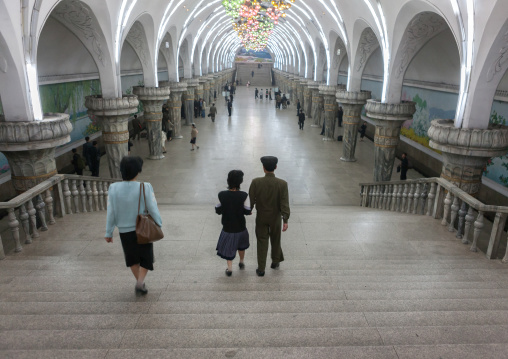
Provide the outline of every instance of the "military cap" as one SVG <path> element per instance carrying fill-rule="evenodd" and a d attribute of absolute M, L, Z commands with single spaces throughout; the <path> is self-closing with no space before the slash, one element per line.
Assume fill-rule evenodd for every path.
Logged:
<path fill-rule="evenodd" d="M 278 158 L 273 156 L 264 156 L 260 159 L 265 169 L 270 172 L 274 171 L 278 162 Z"/>

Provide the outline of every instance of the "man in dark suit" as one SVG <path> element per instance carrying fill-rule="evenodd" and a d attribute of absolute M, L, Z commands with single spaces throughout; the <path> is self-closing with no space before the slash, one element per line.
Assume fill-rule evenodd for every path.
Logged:
<path fill-rule="evenodd" d="M 98 143 L 97 141 L 93 141 L 93 145 L 90 150 L 91 166 L 92 176 L 97 177 L 99 177 L 100 160 L 101 154 L 100 156 L 100 151 L 98 147 Z"/>
<path fill-rule="evenodd" d="M 281 226 L 284 233 L 288 228 L 288 221 L 290 213 L 288 190 L 287 182 L 281 179 L 276 178 L 274 172 L 277 167 L 278 159 L 272 156 L 263 156 L 261 160 L 265 174 L 264 177 L 255 178 L 252 182 L 249 191 L 250 202 L 252 209 L 256 208 L 257 212 L 256 217 L 256 227 L 258 268 L 256 270 L 257 275 L 261 277 L 265 275 L 266 260 L 268 249 L 268 241 L 270 238 L 272 264 L 271 269 L 277 269 L 284 258 L 281 246 Z"/>
<path fill-rule="evenodd" d="M 92 169 L 91 164 L 90 151 L 92 144 L 90 141 L 90 137 L 86 136 L 88 137 L 85 137 L 85 143 L 83 146 L 82 153 L 85 160 L 86 164 L 89 168 L 90 172 Z"/>

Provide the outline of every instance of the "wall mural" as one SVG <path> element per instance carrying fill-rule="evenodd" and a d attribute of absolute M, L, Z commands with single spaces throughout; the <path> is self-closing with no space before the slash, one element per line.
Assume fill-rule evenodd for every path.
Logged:
<path fill-rule="evenodd" d="M 101 94 L 101 86 L 99 78 L 94 80 L 89 80 L 41 85 L 40 92 L 42 108 L 44 113 L 65 113 L 69 114 L 73 129 L 71 133 L 71 143 L 82 140 L 83 138 L 99 131 L 100 128 L 96 120 L 87 116 L 87 109 L 84 105 L 86 96 Z M 131 95 L 133 86 L 138 86 L 143 84 L 143 74 L 137 75 L 122 76 L 122 92 Z M 7 172 L 10 170 L 6 157 L 0 152 L 0 174 Z M 167 72 L 161 72 L 158 77 L 163 81 L 168 78 Z M 138 113 L 144 111 L 141 102 L 138 108 Z M 3 114 L 3 112 L 0 101 L 0 114 Z"/>
<path fill-rule="evenodd" d="M 273 62 L 272 57 L 267 51 L 260 51 L 246 50 L 244 47 L 237 52 L 235 59 L 235 62 Z"/>
<path fill-rule="evenodd" d="M 406 121 L 401 130 L 402 135 L 430 149 L 427 133 L 433 119 L 453 119 L 455 116 L 455 109 L 458 99 L 458 94 L 407 86 L 403 86 L 402 95 L 402 99 L 416 102 L 416 112 L 411 121 Z M 508 187 L 508 153 L 507 155 L 492 159 L 487 165 L 484 174 L 488 178 L 504 186 Z M 494 101 L 492 108 L 491 122 L 504 124 L 508 124 L 508 102 Z M 372 92 L 372 98 L 377 99 L 381 98 L 382 88 L 382 82 L 363 79 L 361 90 L 368 90 Z"/>

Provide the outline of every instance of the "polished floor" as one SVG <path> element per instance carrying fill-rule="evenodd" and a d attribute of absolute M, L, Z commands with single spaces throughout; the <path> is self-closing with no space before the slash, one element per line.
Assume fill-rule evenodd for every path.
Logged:
<path fill-rule="evenodd" d="M 368 140 L 358 143 L 356 154 L 358 161 L 353 163 L 347 163 L 340 160 L 342 153 L 342 142 L 322 141 L 321 128 L 310 127 L 314 120 L 307 119 L 302 132 L 297 125 L 296 108 L 292 106 L 285 110 L 275 110 L 275 101 L 254 99 L 254 88 L 239 87 L 233 103 L 232 117 L 228 118 L 224 100 L 217 98 L 217 105 L 219 113 L 214 124 L 208 117 L 193 119 L 199 131 L 198 140 L 199 150 L 190 151 L 190 126 L 183 126 L 182 130 L 184 138 L 167 143 L 167 157 L 161 161 L 146 161 L 142 178 L 152 183 L 157 192 L 157 197 L 161 203 L 172 204 L 215 204 L 217 192 L 225 188 L 227 173 L 233 169 L 242 169 L 245 174 L 245 189 L 253 179 L 264 174 L 259 158 L 265 155 L 272 155 L 280 158 L 276 175 L 287 180 L 289 185 L 291 205 L 357 205 L 359 201 L 359 183 L 373 181 L 374 145 Z M 148 152 L 147 140 L 135 141 L 131 154 L 146 157 Z M 107 164 L 103 159 L 101 173 L 108 175 Z M 421 177 L 416 171 L 409 171 L 408 178 Z M 336 135 L 342 134 L 342 128 L 337 127 Z M 397 179 L 397 174 L 394 170 L 393 178 Z"/>
<path fill-rule="evenodd" d="M 117 233 L 112 244 L 104 242 L 105 212 L 99 212 L 65 216 L 19 253 L 10 253 L 0 264 L 0 359 L 88 358 L 100 359 L 169 358 L 232 358 L 253 359 L 266 358 L 491 359 L 508 357 L 508 266 L 498 261 L 488 261 L 482 253 L 474 253 L 436 220 L 428 217 L 367 209 L 358 206 L 358 181 L 372 180 L 372 142 L 359 143 L 357 163 L 340 163 L 340 143 L 321 141 L 318 129 L 307 126 L 303 132 L 297 129 L 296 111 L 276 112 L 269 103 L 253 100 L 252 93 L 244 89 L 237 96 L 233 117 L 228 120 L 221 103 L 219 119 L 213 125 L 208 118 L 198 120 L 200 150 L 190 152 L 188 126 L 184 138 L 167 144 L 168 157 L 160 161 L 147 161 L 141 179 L 154 183 L 163 220 L 164 240 L 155 244 L 156 264 L 146 281 L 149 292 L 144 298 L 134 296 L 134 281 L 124 262 Z M 277 174 L 290 182 L 291 213 L 288 231 L 281 236 L 285 259 L 279 270 L 268 269 L 265 278 L 256 277 L 256 245 L 253 215 L 246 220 L 252 243 L 246 254 L 246 270 L 240 271 L 235 260 L 233 277 L 225 277 L 226 262 L 216 256 L 215 247 L 221 229 L 220 218 L 214 212 L 217 191 L 224 189 L 227 170 L 240 167 L 246 173 L 245 190 L 252 178 L 263 173 L 258 158 L 265 154 L 277 155 L 281 160 Z M 146 141 L 136 142 L 135 151 L 146 157 Z M 2 234 L 4 242 L 12 237 L 6 229 Z"/>

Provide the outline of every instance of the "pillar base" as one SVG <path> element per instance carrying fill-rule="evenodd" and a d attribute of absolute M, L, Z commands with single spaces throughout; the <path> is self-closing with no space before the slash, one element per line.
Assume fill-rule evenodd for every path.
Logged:
<path fill-rule="evenodd" d="M 86 96 L 85 105 L 88 109 L 88 115 L 96 117 L 101 125 L 103 133 L 103 138 L 106 150 L 110 174 L 112 178 L 122 178 L 120 170 L 120 162 L 122 158 L 128 155 L 128 147 L 127 145 L 129 140 L 128 119 L 131 114 L 137 112 L 139 102 L 137 96 L 133 95 L 125 95 L 121 98 L 104 99 L 100 94 L 95 96 Z"/>
<path fill-rule="evenodd" d="M 65 114 L 52 114 L 45 114 L 43 121 L 23 122 L 0 122 L 0 150 L 7 158 L 11 171 L 11 177 L 14 188 L 18 193 L 22 193 L 51 177 L 57 173 L 55 158 L 55 147 L 66 144 L 70 142 L 70 134 L 72 130 L 72 125 L 69 120 L 69 115 Z"/>
<path fill-rule="evenodd" d="M 344 129 L 343 138 L 343 156 L 340 160 L 347 162 L 356 162 L 355 155 L 358 133 L 358 129 L 361 118 L 361 114 L 363 107 L 367 101 L 367 100 L 371 98 L 371 91 L 351 92 L 343 90 L 339 90 L 336 94 L 337 101 L 343 108 L 343 125 Z"/>
<path fill-rule="evenodd" d="M 376 125 L 376 129 L 374 138 L 375 154 L 374 181 L 391 181 L 393 168 L 395 160 L 395 151 L 400 139 L 400 133 L 402 124 L 407 120 L 411 120 L 413 115 L 416 111 L 416 104 L 413 102 L 404 102 L 397 104 L 391 104 L 383 103 L 373 100 L 367 100 L 366 108 L 367 116 L 373 119 Z"/>
<path fill-rule="evenodd" d="M 453 120 L 444 120 L 438 119 L 432 121 L 428 133 L 430 140 L 430 146 L 442 152 L 443 156 L 443 164 L 441 177 L 447 180 L 469 194 L 475 196 L 479 192 L 484 169 L 489 159 L 504 155 L 508 152 L 508 127 L 499 125 L 491 125 L 486 129 L 455 128 Z"/>

